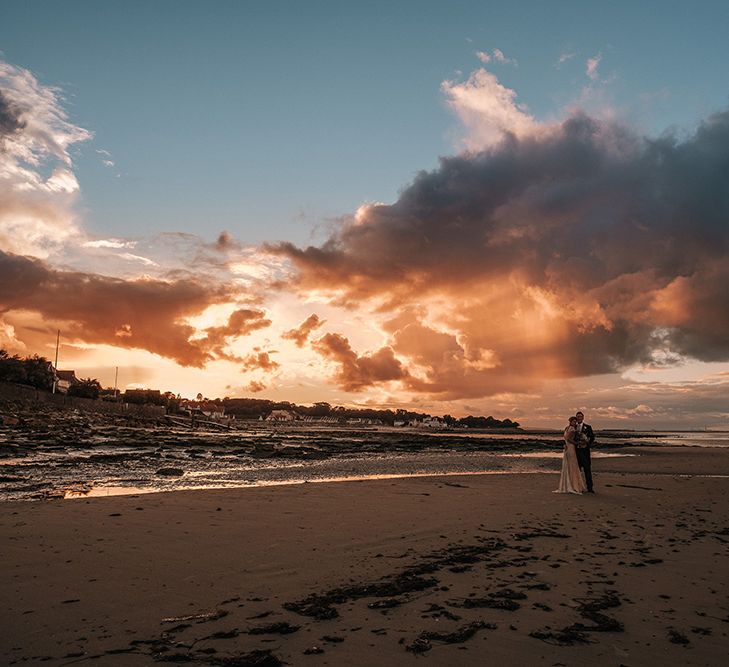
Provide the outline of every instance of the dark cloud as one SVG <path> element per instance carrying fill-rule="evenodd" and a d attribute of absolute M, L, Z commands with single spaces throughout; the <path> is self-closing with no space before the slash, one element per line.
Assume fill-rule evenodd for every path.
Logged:
<path fill-rule="evenodd" d="M 282 334 L 282 338 L 294 341 L 298 347 L 303 347 L 308 339 L 311 332 L 322 326 L 325 322 L 325 320 L 321 320 L 316 314 L 312 314 L 298 327 L 290 330 Z"/>
<path fill-rule="evenodd" d="M 219 235 L 215 243 L 215 248 L 220 251 L 226 251 L 230 249 L 234 249 L 238 247 L 238 244 L 230 233 L 226 231 L 222 231 Z"/>
<path fill-rule="evenodd" d="M 710 118 L 692 138 L 681 144 L 670 136 L 653 141 L 633 135 L 627 129 L 578 115 L 544 136 L 519 140 L 511 138 L 488 152 L 443 159 L 439 170 L 421 173 L 393 205 L 372 205 L 362 216 L 348 221 L 322 246 L 301 250 L 286 242 L 277 247 L 301 268 L 301 284 L 319 287 L 341 285 L 352 294 L 365 296 L 402 285 L 410 291 L 455 285 L 516 270 L 543 284 L 553 272 L 582 288 L 603 283 L 609 278 L 650 267 L 670 279 L 696 268 L 707 256 L 722 257 L 729 238 L 729 111 Z"/>
<path fill-rule="evenodd" d="M 10 135 L 24 128 L 26 124 L 21 118 L 22 110 L 17 104 L 14 104 L 0 89 L 0 141 L 5 135 Z M 3 147 L 0 144 L 0 149 Z"/>
<path fill-rule="evenodd" d="M 38 260 L 11 254 L 0 251 L 0 310 L 7 314 L 16 311 L 35 311 L 46 321 L 62 326 L 65 339 L 142 349 L 173 359 L 183 365 L 201 367 L 208 361 L 220 356 L 228 338 L 244 335 L 269 324 L 262 312 L 254 309 L 239 309 L 231 315 L 226 326 L 206 329 L 206 338 L 195 340 L 196 328 L 184 322 L 186 318 L 198 315 L 210 305 L 229 302 L 240 296 L 229 286 L 192 279 L 169 281 L 150 279 L 125 280 L 94 274 L 57 270 Z"/>
<path fill-rule="evenodd" d="M 428 324 L 416 318 L 391 329 L 393 349 L 421 367 L 422 388 L 471 395 L 530 388 L 537 377 L 570 377 L 611 372 L 632 363 L 688 356 L 708 361 L 729 359 L 729 222 L 729 111 L 708 117 L 685 141 L 668 134 L 655 138 L 642 137 L 627 127 L 577 113 L 562 123 L 519 138 L 510 135 L 487 151 L 442 159 L 438 170 L 420 173 L 393 205 L 371 205 L 345 221 L 322 246 L 301 249 L 287 242 L 268 248 L 294 262 L 297 288 L 329 291 L 338 302 L 354 307 L 369 300 L 383 312 L 419 307 L 429 312 Z M 421 339 L 411 334 L 417 324 L 431 331 Z"/>
<path fill-rule="evenodd" d="M 327 333 L 312 343 L 313 349 L 326 358 L 338 364 L 339 368 L 333 379 L 344 389 L 348 391 L 360 391 L 379 383 L 395 380 L 402 380 L 408 375 L 401 362 L 394 357 L 393 350 L 389 347 L 384 347 L 370 355 L 359 356 L 352 348 L 347 338 L 337 333 Z"/>

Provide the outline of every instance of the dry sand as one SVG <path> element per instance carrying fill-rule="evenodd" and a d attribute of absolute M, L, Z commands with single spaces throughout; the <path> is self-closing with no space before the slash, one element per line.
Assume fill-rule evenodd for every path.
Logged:
<path fill-rule="evenodd" d="M 3 503 L 0 524 L 3 605 L 0 656 L 2 664 L 154 665 L 160 661 L 210 665 L 356 665 L 722 665 L 729 647 L 729 479 L 697 476 L 729 474 L 729 451 L 645 448 L 640 459 L 595 461 L 596 496 L 552 495 L 558 477 L 545 474 L 432 477 L 213 491 L 180 492 L 81 500 Z"/>

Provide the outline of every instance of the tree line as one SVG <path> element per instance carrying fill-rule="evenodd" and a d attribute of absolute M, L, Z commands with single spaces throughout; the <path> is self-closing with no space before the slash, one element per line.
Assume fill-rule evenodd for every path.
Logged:
<path fill-rule="evenodd" d="M 23 358 L 17 355 L 10 356 L 6 350 L 0 348 L 0 380 L 28 386 L 41 390 L 52 391 L 55 377 L 52 363 L 44 357 L 36 355 Z M 90 378 L 78 379 L 77 383 L 68 388 L 69 395 L 95 399 L 99 397 L 101 386 L 98 380 Z"/>
<path fill-rule="evenodd" d="M 367 419 L 378 420 L 385 424 L 392 425 L 396 422 L 410 423 L 434 417 L 430 414 L 402 409 L 349 408 L 341 406 L 333 406 L 326 402 L 318 402 L 310 406 L 302 406 L 287 401 L 277 402 L 265 399 L 243 398 L 227 398 L 211 401 L 223 406 L 227 414 L 235 416 L 239 419 L 256 419 L 267 416 L 274 410 L 288 410 L 305 417 L 322 418 L 333 418 L 338 420 L 355 419 Z M 451 427 L 462 426 L 472 428 L 518 428 L 520 423 L 507 419 L 499 420 L 491 416 L 471 416 L 455 418 L 447 414 L 439 417 Z"/>
<path fill-rule="evenodd" d="M 326 402 L 317 402 L 310 406 L 299 405 L 286 401 L 274 401 L 266 399 L 224 397 L 205 401 L 224 407 L 226 414 L 242 420 L 256 420 L 267 417 L 273 410 L 288 410 L 303 417 L 322 418 L 332 418 L 336 420 L 359 419 L 376 420 L 392 426 L 396 422 L 408 423 L 434 417 L 430 414 L 400 409 L 350 408 L 332 405 Z M 181 399 L 179 394 L 151 389 L 129 389 L 120 393 L 111 388 L 103 388 L 96 378 L 82 378 L 68 388 L 68 395 L 93 399 L 110 400 L 120 400 L 127 403 L 165 406 L 168 412 L 179 412 Z M 42 356 L 34 355 L 23 359 L 17 355 L 10 356 L 4 349 L 0 349 L 0 380 L 21 384 L 48 391 L 52 390 L 55 376 L 51 362 Z M 471 416 L 455 418 L 447 414 L 439 418 L 452 427 L 487 428 L 517 428 L 520 423 L 508 419 L 500 420 L 490 416 Z M 198 399 L 204 398 L 199 394 Z"/>

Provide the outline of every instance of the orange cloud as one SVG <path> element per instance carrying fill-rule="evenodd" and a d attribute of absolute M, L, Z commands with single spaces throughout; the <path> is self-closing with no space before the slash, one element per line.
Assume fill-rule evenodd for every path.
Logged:
<path fill-rule="evenodd" d="M 408 375 L 401 362 L 395 358 L 392 348 L 384 347 L 372 354 L 359 356 L 352 349 L 347 338 L 337 333 L 327 333 L 312 343 L 312 348 L 324 357 L 333 361 L 339 365 L 339 369 L 333 378 L 337 384 L 347 391 L 360 391 L 371 386 L 388 381 L 405 379 Z"/>
<path fill-rule="evenodd" d="M 303 347 L 305 343 L 308 339 L 311 332 L 322 326 L 325 322 L 325 320 L 320 320 L 317 314 L 312 314 L 299 326 L 284 333 L 281 337 L 284 339 L 293 340 L 298 347 Z"/>
<path fill-rule="evenodd" d="M 244 371 L 261 370 L 269 372 L 279 368 L 280 364 L 270 357 L 270 353 L 257 350 L 242 359 L 242 370 Z"/>
<path fill-rule="evenodd" d="M 257 393 L 262 391 L 266 389 L 266 385 L 264 383 L 254 380 L 247 385 L 247 389 L 253 393 Z"/>
<path fill-rule="evenodd" d="M 42 261 L 0 251 L 0 307 L 6 315 L 27 311 L 39 314 L 51 330 L 63 323 L 64 338 L 72 340 L 146 350 L 173 359 L 181 365 L 201 367 L 208 361 L 223 356 L 222 348 L 228 338 L 243 335 L 253 330 L 270 324 L 259 310 L 241 309 L 232 314 L 227 325 L 208 329 L 206 338 L 194 340 L 195 328 L 185 322 L 187 318 L 198 315 L 211 305 L 229 302 L 239 296 L 237 290 L 227 285 L 191 278 L 168 281 L 153 279 L 124 280 L 100 275 L 52 269 Z"/>
<path fill-rule="evenodd" d="M 392 205 L 370 204 L 343 221 L 323 245 L 300 248 L 288 243 L 267 246 L 268 251 L 288 257 L 295 270 L 292 286 L 301 291 L 327 295 L 333 303 L 383 314 L 398 313 L 399 323 L 388 325 L 389 346 L 408 368 L 399 378 L 412 391 L 448 396 L 483 396 L 506 391 L 530 391 L 543 379 L 577 377 L 615 372 L 634 363 L 672 363 L 686 356 L 711 362 L 729 360 L 729 291 L 723 287 L 729 282 L 729 206 L 725 194 L 729 189 L 729 111 L 712 115 L 684 142 L 665 134 L 659 139 L 642 137 L 626 126 L 576 113 L 562 123 L 536 128 L 534 132 L 504 134 L 485 150 L 442 159 L 439 169 L 420 173 Z M 337 359 L 350 364 L 353 352 L 341 350 Z"/>
<path fill-rule="evenodd" d="M 242 308 L 234 311 L 229 317 L 227 324 L 223 326 L 205 328 L 206 336 L 200 343 L 202 347 L 211 351 L 219 358 L 238 361 L 238 358 L 225 352 L 224 349 L 230 340 L 238 337 L 247 335 L 256 330 L 270 326 L 271 321 L 265 318 L 265 312 L 258 309 Z"/>

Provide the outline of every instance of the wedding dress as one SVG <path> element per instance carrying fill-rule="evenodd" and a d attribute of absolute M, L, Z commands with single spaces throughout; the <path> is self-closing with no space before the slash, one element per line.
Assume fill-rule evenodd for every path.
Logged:
<path fill-rule="evenodd" d="M 575 442 L 577 435 L 576 429 L 572 426 L 568 426 L 564 433 L 565 447 L 562 462 L 562 469 L 558 488 L 554 493 L 572 493 L 579 494 L 584 493 L 587 489 L 578 464 L 575 447 Z"/>

